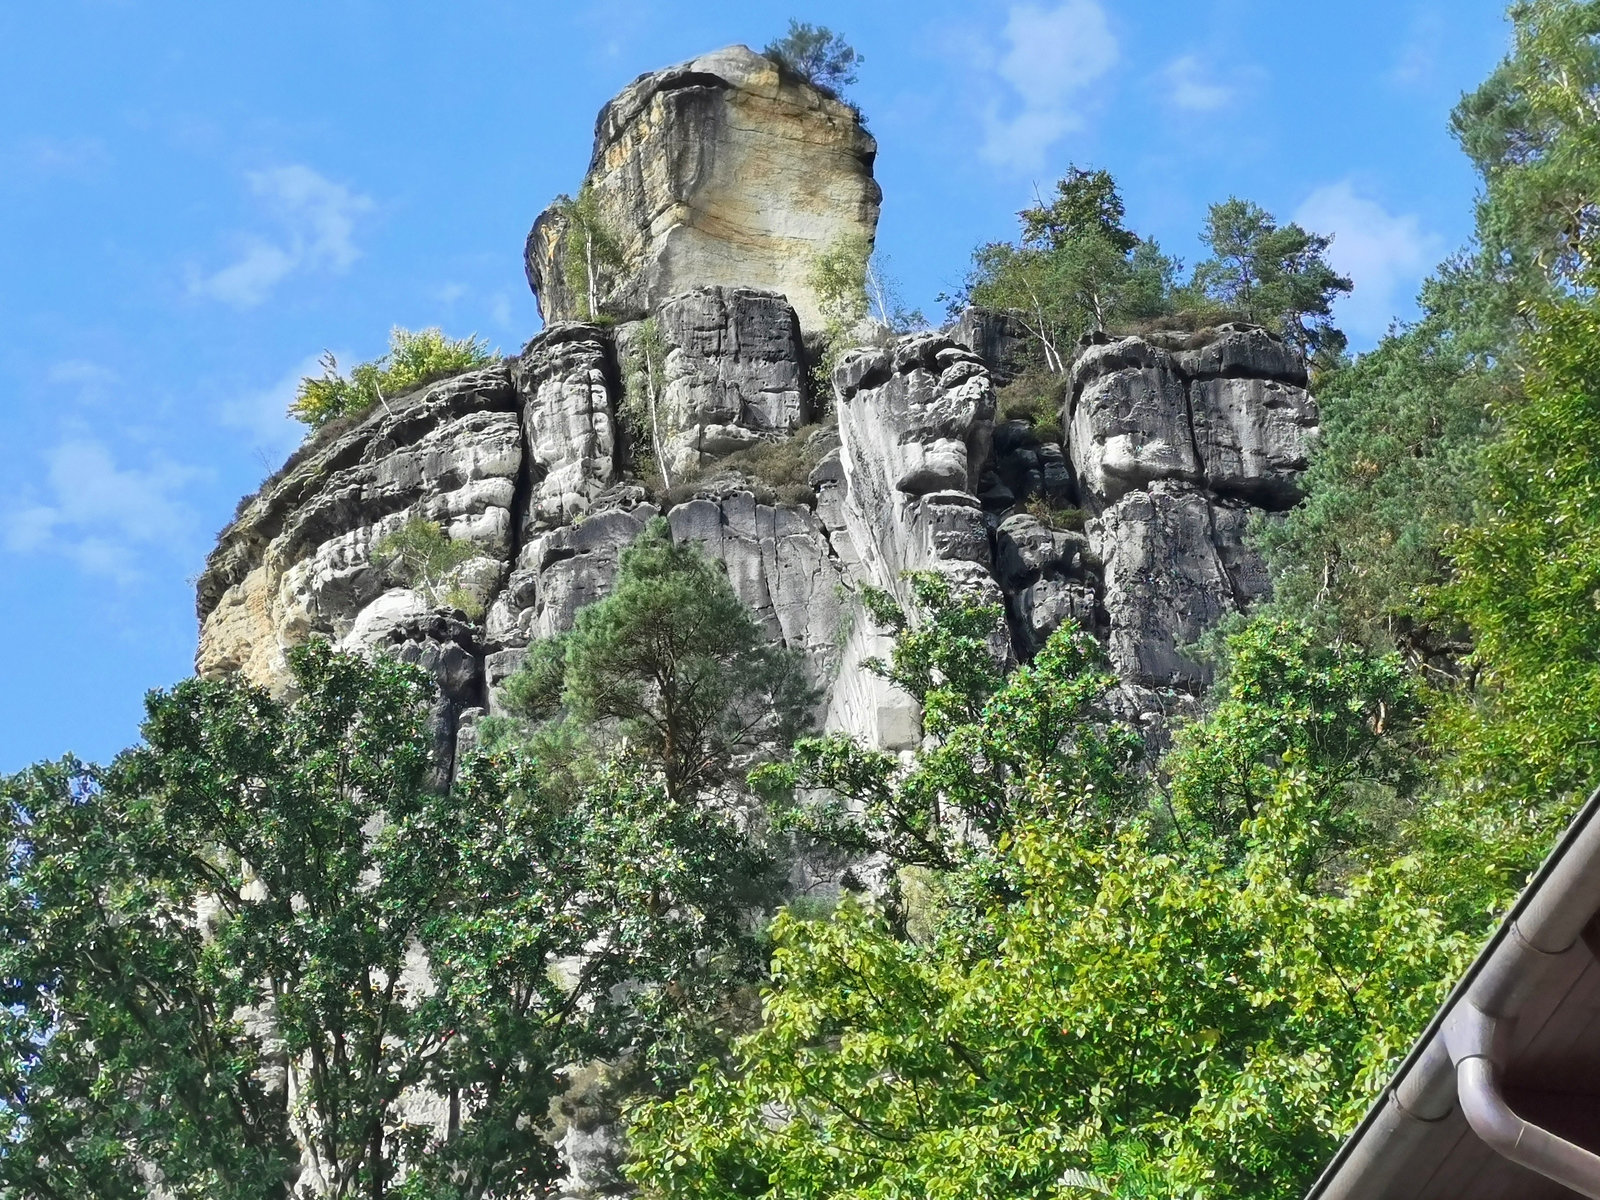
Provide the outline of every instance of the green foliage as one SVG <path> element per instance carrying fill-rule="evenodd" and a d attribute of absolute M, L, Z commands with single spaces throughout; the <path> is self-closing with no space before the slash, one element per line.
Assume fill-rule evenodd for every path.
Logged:
<path fill-rule="evenodd" d="M 664 383 L 664 369 L 668 348 L 657 319 L 652 316 L 638 323 L 623 349 L 623 397 L 621 413 L 631 461 L 635 471 L 648 472 L 647 463 L 652 463 L 664 489 L 673 486 L 666 463 L 658 410 Z"/>
<path fill-rule="evenodd" d="M 418 517 L 412 519 L 378 541 L 372 552 L 373 562 L 388 569 L 404 586 L 418 590 L 433 604 L 443 603 L 466 612 L 471 619 L 478 620 L 483 616 L 483 603 L 459 585 L 456 579 L 457 569 L 481 553 L 471 542 L 452 540 L 437 522 Z"/>
<path fill-rule="evenodd" d="M 473 335 L 463 339 L 448 339 L 438 327 L 415 332 L 396 327 L 391 331 L 389 352 L 376 360 L 356 365 L 347 377 L 341 374 L 332 352 L 325 352 L 320 361 L 324 376 L 302 378 L 288 413 L 315 430 L 337 418 L 355 417 L 395 396 L 441 378 L 492 364 L 497 355 Z"/>
<path fill-rule="evenodd" d="M 1066 380 L 1058 374 L 1031 367 L 997 391 L 997 416 L 1001 421 L 1024 420 L 1031 425 L 1040 442 L 1061 442 L 1065 439 L 1062 425 L 1066 386 Z"/>
<path fill-rule="evenodd" d="M 1373 847 L 1392 835 L 1417 779 L 1413 728 L 1421 708 L 1406 670 L 1398 655 L 1371 656 L 1345 644 L 1324 645 L 1310 628 L 1260 617 L 1226 639 L 1226 674 L 1206 720 L 1182 730 L 1162 765 L 1168 776 L 1177 836 L 1191 852 L 1201 841 L 1220 862 L 1237 862 L 1248 852 L 1244 832 L 1276 795 L 1286 771 L 1295 772 L 1299 806 L 1308 823 L 1298 834 L 1305 858 L 1295 865 L 1301 885 L 1318 878 L 1339 856 L 1359 847 Z"/>
<path fill-rule="evenodd" d="M 1316 807 L 1295 767 L 1285 766 L 1269 799 L 1237 833 L 1245 852 L 1233 871 L 1203 857 L 1163 853 L 1140 825 L 1106 839 L 1055 819 L 1019 825 L 1002 850 L 1018 893 L 992 909 L 993 939 L 974 955 L 964 939 L 939 932 L 928 941 L 908 941 L 871 908 L 846 900 L 829 922 L 780 919 L 762 1027 L 736 1044 L 736 1066 L 707 1067 L 678 1097 L 633 1112 L 631 1173 L 647 1197 L 1013 1197 L 1083 1194 L 1291 1198 L 1299 1196 L 1433 1010 L 1474 948 L 1410 887 L 1411 864 L 1402 858 L 1355 876 L 1338 893 L 1305 885 L 1303 833 L 1314 826 Z"/>
<path fill-rule="evenodd" d="M 1423 319 L 1385 338 L 1376 349 L 1326 377 L 1318 390 L 1322 432 L 1304 481 L 1308 499 L 1279 522 L 1263 525 L 1258 536 L 1274 570 L 1275 608 L 1315 623 L 1329 635 L 1376 646 L 1399 646 L 1421 660 L 1436 663 L 1459 651 L 1455 623 L 1423 622 L 1419 600 L 1446 572 L 1445 542 L 1451 530 L 1470 522 L 1480 483 L 1479 451 L 1495 429 L 1494 411 L 1515 396 L 1518 382 L 1498 351 L 1508 335 L 1483 319 L 1495 296 L 1473 260 L 1456 259 L 1423 287 Z"/>
<path fill-rule="evenodd" d="M 766 868 L 728 819 L 673 799 L 626 765 L 607 766 L 584 792 L 551 794 L 539 762 L 516 756 L 469 761 L 448 793 L 430 785 L 429 685 L 414 667 L 335 652 L 318 642 L 290 653 L 297 699 L 286 705 L 237 679 L 189 682 L 150 698 L 144 743 L 103 772 L 64 761 L 3 780 L 10 869 L 0 885 L 0 979 L 4 979 L 5 1051 L 0 1057 L 0 1197 L 144 1196 L 146 1163 L 174 1197 L 286 1197 L 302 1136 L 331 1195 L 381 1195 L 407 1171 L 406 1194 L 467 1198 L 548 1185 L 555 1171 L 548 1111 L 567 1065 L 626 1053 L 641 1082 L 665 1087 L 706 1054 L 706 1037 L 753 964 L 744 930 L 747 883 Z M 438 1094 L 461 1119 L 442 1129 L 407 1122 L 401 1100 L 411 1087 Z"/>
<path fill-rule="evenodd" d="M 1332 237 L 1309 233 L 1294 222 L 1280 227 L 1272 216 L 1256 204 L 1235 197 L 1210 207 L 1200 239 L 1212 250 L 1212 257 L 1196 265 L 1191 287 L 1207 300 L 1275 330 L 1310 359 L 1331 365 L 1337 361 L 1345 346 L 1345 336 L 1331 324 L 1331 305 L 1338 295 L 1350 293 L 1353 283 L 1333 270 L 1324 257 Z"/>
<path fill-rule="evenodd" d="M 1041 495 L 1034 495 L 1027 498 L 1020 507 L 1025 512 L 1053 529 L 1075 532 L 1082 532 L 1085 525 L 1086 515 L 1083 509 L 1075 506 L 1056 506 L 1048 497 Z"/>
<path fill-rule="evenodd" d="M 866 60 L 839 34 L 826 27 L 801 22 L 790 18 L 786 35 L 768 44 L 762 51 L 763 55 L 825 93 L 835 96 L 844 88 L 857 82 L 856 68 Z"/>
<path fill-rule="evenodd" d="M 1480 88 L 1463 98 L 1453 115 L 1453 130 L 1485 181 L 1478 212 L 1478 236 L 1487 257 L 1507 279 L 1527 281 L 1530 276 L 1570 284 L 1584 274 L 1586 262 L 1596 261 L 1596 236 L 1600 231 L 1600 116 L 1595 100 L 1600 87 L 1600 4 L 1590 0 L 1525 0 L 1510 7 L 1514 28 L 1514 49 Z"/>
<path fill-rule="evenodd" d="M 562 257 L 563 279 L 567 293 L 578 305 L 577 312 L 582 320 L 598 320 L 602 315 L 600 296 L 609 274 L 624 264 L 625 256 L 617 233 L 602 210 L 597 190 L 586 180 L 575 199 L 564 194 L 557 197 L 554 206 L 566 223 Z"/>
<path fill-rule="evenodd" d="M 1114 679 L 1102 669 L 1095 640 L 1068 624 L 1056 633 L 1031 663 L 1003 676 L 992 647 L 1004 628 L 999 608 L 957 593 L 943 575 L 911 575 L 918 620 L 913 626 L 885 594 L 867 594 L 869 609 L 898 628 L 892 661 L 869 666 L 920 702 L 928 741 L 908 771 L 892 753 L 865 748 L 846 736 L 832 735 L 799 741 L 790 762 L 760 768 L 751 783 L 781 806 L 781 825 L 851 852 L 883 854 L 892 865 L 989 873 L 993 849 L 1021 822 L 1044 817 L 1085 827 L 1110 828 L 1136 804 L 1140 787 L 1130 768 L 1139 755 L 1138 738 L 1103 712 L 1103 698 Z"/>
<path fill-rule="evenodd" d="M 1592 651 L 1600 634 L 1600 484 L 1600 306 L 1590 295 L 1547 301 L 1536 308 L 1537 330 L 1526 339 L 1527 372 L 1523 400 L 1503 413 L 1504 433 L 1483 454 L 1486 485 L 1476 521 L 1449 544 L 1453 575 L 1436 599 L 1445 614 L 1468 625 L 1475 643 L 1469 664 L 1479 673 L 1476 694 L 1460 697 L 1439 724 L 1440 737 L 1457 752 L 1456 771 L 1481 787 L 1487 785 L 1508 808 L 1544 825 L 1567 816 L 1600 776 L 1600 671 Z"/>
<path fill-rule="evenodd" d="M 1124 205 L 1108 172 L 1074 168 L 1057 184 L 1055 199 L 1021 212 L 1021 244 L 991 243 L 977 249 L 965 286 L 955 302 L 1015 311 L 1039 346 L 1049 371 L 1064 372 L 1072 343 L 1085 333 L 1104 331 L 1111 323 L 1169 312 L 1177 266 L 1154 242 L 1143 240 L 1123 226 Z"/>
<path fill-rule="evenodd" d="M 810 482 L 811 474 L 826 452 L 823 448 L 827 443 L 817 436 L 823 431 L 821 426 L 805 426 L 782 438 L 760 441 L 721 457 L 705 467 L 682 472 L 674 485 L 659 492 L 660 501 L 668 507 L 687 500 L 707 485 L 748 486 L 761 503 L 814 507 L 817 495 Z"/>
<path fill-rule="evenodd" d="M 815 697 L 798 654 L 775 645 L 734 592 L 724 569 L 692 544 L 674 542 L 667 521 L 657 518 L 623 554 L 612 595 L 579 611 L 573 632 L 546 648 L 537 648 L 508 684 L 507 701 L 516 715 L 529 722 L 570 719 L 594 736 L 623 738 L 658 770 L 667 793 L 676 799 L 695 797 L 724 779 L 733 758 L 769 743 L 786 744 L 808 724 Z"/>

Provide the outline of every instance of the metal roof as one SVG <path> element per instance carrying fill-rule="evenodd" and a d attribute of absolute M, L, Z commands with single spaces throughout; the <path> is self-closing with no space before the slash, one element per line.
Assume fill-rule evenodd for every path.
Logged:
<path fill-rule="evenodd" d="M 1307 1200 L 1561 1200 L 1580 1195 L 1600 1197 L 1600 865 L 1600 797 L 1599 790 L 1587 802 L 1411 1051 L 1381 1096 L 1308 1193 Z"/>

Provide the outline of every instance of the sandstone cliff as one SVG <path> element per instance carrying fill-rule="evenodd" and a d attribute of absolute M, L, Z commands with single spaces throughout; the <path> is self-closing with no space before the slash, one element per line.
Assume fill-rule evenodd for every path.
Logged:
<path fill-rule="evenodd" d="M 637 79 L 601 111 L 588 182 L 625 241 L 630 268 L 609 282 L 608 303 L 632 319 L 604 325 L 565 321 L 558 213 L 542 214 L 529 241 L 529 277 L 552 321 L 514 358 L 392 399 L 350 427 L 318 433 L 225 529 L 198 585 L 199 671 L 241 670 L 274 688 L 285 685 L 284 650 L 312 636 L 389 649 L 430 666 L 442 684 L 437 724 L 446 770 L 459 729 L 496 707 L 496 691 L 531 642 L 570 627 L 577 609 L 607 593 L 621 551 L 656 514 L 726 564 L 735 588 L 776 637 L 803 651 L 827 699 L 818 718 L 887 748 L 917 741 L 917 713 L 858 664 L 886 647 L 856 598 L 864 584 L 902 593 L 905 571 L 936 569 L 1005 604 L 1011 636 L 996 653 L 1024 660 L 1068 617 L 1104 639 L 1129 713 L 1150 720 L 1203 690 L 1207 672 L 1186 649 L 1215 622 L 1263 594 L 1267 572 L 1245 540 L 1248 525 L 1294 504 L 1318 417 L 1301 360 L 1285 343 L 1253 325 L 1092 341 L 1070 366 L 1058 430 L 996 419 L 996 388 L 1029 365 L 1026 331 L 1006 314 L 971 310 L 948 332 L 918 334 L 844 354 L 824 395 L 815 394 L 805 336 L 819 327 L 806 280 L 813 254 L 843 234 L 873 235 L 880 193 L 870 174 L 875 147 L 853 110 L 739 46 Z M 373 559 L 384 536 L 420 516 L 474 550 L 457 577 L 472 611 L 444 609 Z M 762 454 L 801 471 L 778 486 L 763 474 Z"/>
<path fill-rule="evenodd" d="M 600 294 L 605 311 L 643 317 L 673 296 L 700 285 L 745 285 L 786 295 L 806 329 L 820 329 L 820 313 L 807 281 L 814 255 L 850 235 L 872 242 L 882 195 L 871 174 L 877 146 L 850 106 L 780 71 L 773 62 L 738 45 L 639 78 L 604 107 L 597 119 L 593 154 L 586 180 L 598 201 L 604 221 L 619 241 L 625 265 L 605 280 Z M 565 224 L 556 208 L 540 215 L 527 240 L 524 262 L 547 323 L 586 315 L 578 297 L 568 296 L 563 267 Z"/>
<path fill-rule="evenodd" d="M 664 322 L 673 378 L 690 397 L 697 381 L 715 380 L 714 397 L 764 396 L 763 403 L 726 403 L 706 425 L 702 403 L 667 404 L 668 438 L 726 452 L 755 439 L 813 438 L 829 446 L 810 475 L 815 501 L 779 503 L 759 479 L 721 474 L 678 503 L 647 494 L 628 455 L 615 330 L 560 324 L 535 337 L 516 359 L 396 398 L 350 429 L 319 438 L 225 530 L 199 584 L 200 671 L 238 669 L 271 686 L 283 685 L 283 650 L 313 635 L 392 650 L 431 666 L 442 681 L 441 738 L 495 705 L 494 691 L 531 641 L 569 627 L 578 608 L 606 593 L 621 551 L 657 513 L 725 564 L 737 591 L 779 639 L 803 650 L 828 694 L 826 723 L 891 747 L 915 743 L 915 713 L 854 664 L 884 648 L 855 597 L 862 583 L 899 591 L 905 570 L 938 569 L 1005 602 L 1012 624 L 1011 654 L 1024 658 L 1068 616 L 1101 634 L 1136 710 L 1152 713 L 1204 686 L 1206 674 L 1183 650 L 1213 623 L 1264 592 L 1266 572 L 1243 538 L 1250 518 L 1291 505 L 1317 418 L 1300 365 L 1279 341 L 1254 326 L 1226 326 L 1199 337 L 1125 338 L 1086 348 L 1073 368 L 1062 421 L 1068 444 L 1040 443 L 1021 422 L 996 422 L 992 375 L 976 353 L 945 335 L 923 334 L 848 354 L 833 376 L 836 431 L 792 433 L 812 407 L 796 337 L 745 342 L 732 331 L 794 322 L 780 297 L 749 289 L 702 289 L 668 302 L 698 317 Z M 481 621 L 438 608 L 373 562 L 372 550 L 387 532 L 421 515 L 479 552 L 462 570 L 466 586 L 486 610 Z M 1055 528 L 1018 507 L 1032 493 L 1091 514 L 1083 532 Z"/>

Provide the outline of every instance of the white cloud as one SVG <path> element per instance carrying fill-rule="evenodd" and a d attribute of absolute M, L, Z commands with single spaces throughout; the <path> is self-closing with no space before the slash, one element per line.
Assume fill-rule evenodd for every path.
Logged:
<path fill-rule="evenodd" d="M 1373 339 L 1381 336 L 1442 252 L 1442 238 L 1423 230 L 1414 214 L 1391 214 L 1379 202 L 1361 195 L 1349 180 L 1320 187 L 1310 194 L 1294 214 L 1294 220 L 1311 232 L 1334 235 L 1327 256 L 1334 268 L 1353 279 L 1354 293 L 1338 302 L 1338 318 L 1347 332 Z"/>
<path fill-rule="evenodd" d="M 288 405 L 294 400 L 301 378 L 308 376 L 321 376 L 322 370 L 319 356 L 310 356 L 269 386 L 247 392 L 225 401 L 217 409 L 221 425 L 240 432 L 250 439 L 253 448 L 271 468 L 275 468 L 303 439 L 306 428 L 287 414 Z"/>
<path fill-rule="evenodd" d="M 1100 0 L 1066 0 L 1052 9 L 1030 4 L 1014 5 L 1009 12 L 1002 35 L 1004 47 L 991 64 L 1006 101 L 993 105 L 986 116 L 986 138 L 981 152 L 992 161 L 1023 170 L 1039 166 L 1053 143 L 1082 125 L 1085 97 L 1090 87 L 1108 73 L 1118 60 L 1119 46 Z"/>
<path fill-rule="evenodd" d="M 1167 65 L 1162 74 L 1169 101 L 1174 107 L 1182 111 L 1199 113 L 1216 111 L 1228 105 L 1234 98 L 1234 89 L 1210 77 L 1198 55 L 1189 54 L 1180 57 Z"/>
<path fill-rule="evenodd" d="M 144 466 L 121 467 L 105 444 L 87 437 L 68 438 L 46 454 L 42 497 L 37 495 L 4 513 L 0 529 L 0 544 L 13 553 L 58 553 L 76 562 L 82 569 L 126 583 L 140 577 L 140 564 L 156 553 L 187 549 L 195 528 L 195 514 L 180 493 L 204 472 L 157 459 Z"/>
<path fill-rule="evenodd" d="M 233 263 L 209 274 L 194 273 L 190 280 L 190 292 L 245 308 L 263 302 L 278 284 L 295 273 L 306 271 L 344 272 L 360 256 L 354 240 L 357 219 L 375 208 L 371 198 L 332 181 L 307 166 L 297 164 L 247 174 L 249 188 L 280 227 L 279 237 L 250 236 L 242 239 L 240 253 Z"/>
<path fill-rule="evenodd" d="M 1431 7 L 1424 7 L 1414 14 L 1407 36 L 1398 41 L 1396 56 L 1388 72 L 1388 79 L 1392 84 L 1402 87 L 1416 87 L 1429 85 L 1437 77 L 1440 54 L 1447 27 L 1442 13 Z"/>

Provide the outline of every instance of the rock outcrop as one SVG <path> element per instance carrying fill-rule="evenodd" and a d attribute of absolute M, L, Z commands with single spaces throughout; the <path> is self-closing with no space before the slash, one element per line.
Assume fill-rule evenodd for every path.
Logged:
<path fill-rule="evenodd" d="M 1319 418 L 1300 358 L 1280 340 L 1258 327 L 1232 323 L 1199 335 L 1174 334 L 1106 341 L 1086 347 L 1071 368 L 1064 418 L 1081 504 L 1099 518 L 1090 524 L 1091 542 L 1104 565 L 1102 596 L 1112 668 L 1134 687 L 1195 692 L 1208 681 L 1208 671 L 1183 650 L 1228 612 L 1241 610 L 1268 590 L 1267 572 L 1245 537 L 1253 513 L 1281 511 L 1295 504 Z"/>
<path fill-rule="evenodd" d="M 685 501 L 666 506 L 632 478 L 617 341 L 630 333 L 570 322 L 540 333 L 516 359 L 392 399 L 350 429 L 319 435 L 225 530 L 198 585 L 201 672 L 237 669 L 274 688 L 286 686 L 285 649 L 312 636 L 395 651 L 429 667 L 441 683 L 441 758 L 448 763 L 455 732 L 495 706 L 495 692 L 532 642 L 570 628 L 579 609 L 608 593 L 621 553 L 656 515 L 725 564 L 735 589 L 777 639 L 802 651 L 826 695 L 825 722 L 887 747 L 910 748 L 918 738 L 915 707 L 859 665 L 888 649 L 856 598 L 866 583 L 906 598 L 905 572 L 931 569 L 1006 606 L 1012 635 L 996 653 L 1026 659 L 1067 618 L 1101 635 L 1134 711 L 1163 709 L 1162 695 L 1196 695 L 1208 677 L 1186 648 L 1223 617 L 1265 594 L 1267 571 L 1245 539 L 1251 520 L 1293 504 L 1317 417 L 1298 359 L 1258 328 L 1231 325 L 1204 335 L 1126 338 L 1085 347 L 1071 372 L 1064 410 L 1065 448 L 1018 421 L 996 422 L 993 377 L 977 354 L 943 334 L 916 335 L 847 355 L 834 374 L 836 430 L 818 435 L 813 504 L 765 502 L 737 479 L 719 477 Z M 667 300 L 658 318 L 668 361 L 660 398 L 674 448 L 698 466 L 758 440 L 783 440 L 812 416 L 796 317 L 780 297 L 748 289 L 701 288 Z M 481 621 L 445 608 L 372 560 L 381 539 L 416 516 L 434 521 L 477 552 L 456 574 L 463 592 L 484 608 Z"/>
<path fill-rule="evenodd" d="M 703 287 L 666 300 L 655 316 L 664 354 L 659 423 L 667 469 L 673 478 L 764 439 L 784 438 L 813 418 L 800 325 L 796 313 L 782 294 L 750 288 Z"/>
<path fill-rule="evenodd" d="M 749 286 L 786 295 L 807 329 L 821 329 L 821 316 L 808 279 L 815 256 L 847 238 L 873 240 L 882 193 L 871 174 L 877 146 L 850 106 L 781 71 L 773 62 L 740 45 L 639 77 L 603 108 L 597 121 L 593 155 L 585 182 L 622 261 L 601 283 L 602 308 L 624 318 L 648 316 L 670 297 L 704 285 Z M 567 226 L 559 208 L 550 208 L 536 220 L 524 251 L 528 276 L 547 322 L 586 316 L 586 298 L 568 295 L 564 262 Z"/>

